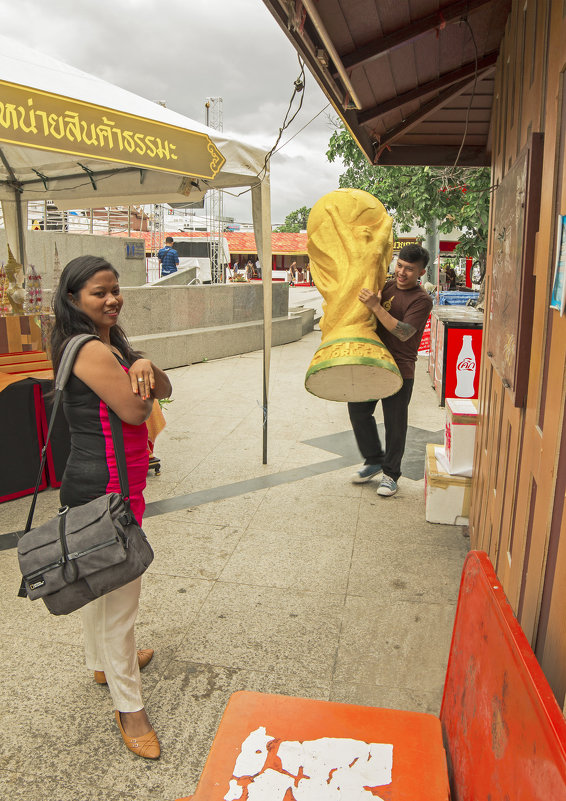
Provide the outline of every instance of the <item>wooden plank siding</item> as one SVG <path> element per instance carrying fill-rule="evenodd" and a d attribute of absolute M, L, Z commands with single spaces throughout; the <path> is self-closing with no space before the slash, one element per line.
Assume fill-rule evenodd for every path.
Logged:
<path fill-rule="evenodd" d="M 517 409 L 488 356 L 488 336 L 484 334 L 480 386 L 478 435 L 476 442 L 470 530 L 472 547 L 487 550 L 519 620 L 561 705 L 566 700 L 566 526 L 565 505 L 566 483 L 566 317 L 549 308 L 554 269 L 557 215 L 566 213 L 566 3 L 549 0 L 522 0 L 513 2 L 497 67 L 491 137 L 494 185 L 501 182 L 534 132 L 544 133 L 541 204 L 533 263 L 526 267 L 535 275 L 534 308 L 527 396 L 525 406 Z M 488 328 L 493 247 L 490 239 L 486 283 L 486 332 Z M 492 204 L 491 239 L 495 229 Z"/>

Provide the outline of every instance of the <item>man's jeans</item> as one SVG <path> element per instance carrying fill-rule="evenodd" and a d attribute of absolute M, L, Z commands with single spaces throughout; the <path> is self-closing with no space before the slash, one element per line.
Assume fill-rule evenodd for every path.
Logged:
<path fill-rule="evenodd" d="M 381 464 L 385 474 L 397 481 L 401 474 L 401 463 L 404 452 L 408 422 L 408 408 L 413 389 L 414 379 L 404 379 L 401 389 L 395 394 L 381 400 L 382 404 L 386 437 L 385 452 L 382 447 L 378 433 L 374 413 L 378 401 L 354 402 L 348 402 L 348 410 L 358 447 L 365 460 L 364 464 Z"/>

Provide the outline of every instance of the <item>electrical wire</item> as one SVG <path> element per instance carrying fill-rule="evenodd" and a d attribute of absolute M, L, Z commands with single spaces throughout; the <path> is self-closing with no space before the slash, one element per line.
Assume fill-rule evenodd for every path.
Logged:
<path fill-rule="evenodd" d="M 466 115 L 464 134 L 452 169 L 455 169 L 458 163 L 465 141 L 467 134 L 471 109 L 474 98 L 478 80 L 478 49 L 473 30 L 466 16 L 464 17 L 458 22 L 464 22 L 469 30 L 474 48 L 475 72 L 474 77 L 474 81 Z"/>
<path fill-rule="evenodd" d="M 294 83 L 294 89 L 282 124 L 279 131 L 276 141 L 265 157 L 263 166 L 257 175 L 258 183 L 250 186 L 241 192 L 235 193 L 226 190 L 222 190 L 228 195 L 232 197 L 238 198 L 244 195 L 260 184 L 267 170 L 268 163 L 273 155 L 278 152 L 300 133 L 310 124 L 330 105 L 329 103 L 322 109 L 298 131 L 278 148 L 277 146 L 283 133 L 291 124 L 297 116 L 301 109 L 303 104 L 305 93 L 305 65 L 299 55 L 298 57 L 300 68 L 300 73 Z M 289 117 L 294 99 L 297 94 L 301 94 L 301 98 L 298 106 L 296 110 L 290 118 Z"/>
<path fill-rule="evenodd" d="M 331 103 L 328 103 L 316 114 L 301 128 L 292 136 L 281 145 L 280 147 L 273 151 L 272 156 L 279 152 L 309 125 L 329 107 Z"/>
<path fill-rule="evenodd" d="M 328 103 L 292 136 L 287 140 L 278 148 L 271 153 L 272 156 L 278 153 L 307 127 L 331 105 Z M 228 189 L 221 190 L 226 194 L 232 197 L 238 198 L 250 191 L 255 186 L 259 185 L 259 182 L 251 186 L 239 193 L 230 192 Z"/>
<path fill-rule="evenodd" d="M 283 133 L 292 123 L 302 108 L 305 94 L 305 81 L 306 81 L 304 61 L 298 56 L 300 71 L 298 76 L 294 83 L 294 90 L 289 103 L 288 108 L 281 126 L 276 140 L 270 151 L 266 154 L 263 167 L 258 174 L 260 182 L 267 171 L 268 162 L 275 151 Z M 301 95 L 299 104 L 293 115 L 289 118 L 294 100 L 297 94 Z"/>
<path fill-rule="evenodd" d="M 46 193 L 50 196 L 60 192 L 66 192 L 70 190 L 78 189 L 84 186 L 92 186 L 91 182 L 92 181 L 88 180 L 69 187 L 67 186 L 58 189 L 54 189 L 50 188 Z M 113 177 L 118 170 L 113 173 L 108 175 L 97 175 L 96 182 L 99 183 Z M 56 176 L 48 179 L 50 181 L 55 181 L 59 180 Z M 24 190 L 25 193 L 25 187 Z"/>

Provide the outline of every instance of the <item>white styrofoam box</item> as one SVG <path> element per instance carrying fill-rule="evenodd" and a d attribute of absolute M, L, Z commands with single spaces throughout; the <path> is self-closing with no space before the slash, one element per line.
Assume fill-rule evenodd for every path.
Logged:
<path fill-rule="evenodd" d="M 470 500 L 472 479 L 467 477 L 450 475 L 440 467 L 438 456 L 441 462 L 444 456 L 444 448 L 432 444 L 427 444 L 426 455 L 425 480 L 425 517 L 428 522 L 456 525 L 467 525 L 469 521 Z"/>
<path fill-rule="evenodd" d="M 446 417 L 444 443 L 448 473 L 468 477 L 472 476 L 474 449 L 478 412 L 477 401 L 469 399 L 446 398 Z"/>

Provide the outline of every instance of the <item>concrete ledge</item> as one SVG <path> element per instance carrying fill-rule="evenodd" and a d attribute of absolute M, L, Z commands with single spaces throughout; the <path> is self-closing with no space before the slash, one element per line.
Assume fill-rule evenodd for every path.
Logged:
<path fill-rule="evenodd" d="M 162 368 L 169 369 L 207 360 L 217 359 L 263 349 L 263 321 L 251 322 L 203 328 L 197 328 L 134 336 L 129 338 L 134 349 L 141 351 Z M 275 318 L 272 322 L 272 345 L 280 345 L 299 340 L 303 336 L 301 316 Z"/>
<path fill-rule="evenodd" d="M 315 314 L 315 310 L 311 308 L 306 308 L 303 306 L 291 308 L 289 311 L 289 316 L 300 318 L 302 323 L 302 336 L 314 330 Z"/>
<path fill-rule="evenodd" d="M 151 334 L 166 334 L 198 328 L 205 328 L 263 321 L 263 288 L 261 284 L 212 285 L 129 287 L 123 287 L 124 306 L 121 316 L 121 322 L 129 337 L 144 336 Z M 288 310 L 288 284 L 279 283 L 272 286 L 272 315 L 274 319 L 287 316 Z"/>
<path fill-rule="evenodd" d="M 144 284 L 144 287 L 175 286 L 180 285 L 184 286 L 188 285 L 197 278 L 197 273 L 198 267 L 194 266 L 192 267 L 180 268 L 174 273 L 160 278 L 153 282 Z"/>

